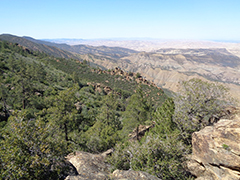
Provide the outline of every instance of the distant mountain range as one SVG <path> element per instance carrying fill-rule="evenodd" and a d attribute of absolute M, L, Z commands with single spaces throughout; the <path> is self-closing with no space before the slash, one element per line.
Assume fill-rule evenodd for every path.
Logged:
<path fill-rule="evenodd" d="M 142 38 L 112 38 L 110 39 L 45 39 L 45 41 L 53 42 L 58 44 L 65 43 L 69 45 L 79 45 L 81 44 L 95 46 L 121 47 L 135 50 L 140 51 L 146 51 L 148 52 L 162 48 L 178 48 L 182 49 L 195 48 L 197 49 L 202 48 L 225 48 L 230 49 L 234 48 L 239 47 L 240 41 L 226 40 L 193 40 L 178 40 L 164 39 Z"/>
<path fill-rule="evenodd" d="M 161 44 L 176 42 L 185 42 L 192 43 L 196 42 L 209 43 L 240 43 L 240 40 L 213 40 L 215 39 L 209 40 L 177 40 L 167 39 L 149 38 L 107 38 L 89 39 L 82 39 L 64 38 L 60 38 L 56 39 L 42 39 L 40 40 L 51 42 L 60 44 L 77 45 L 81 44 L 90 45 L 90 44 L 95 45 L 95 46 L 100 44 L 101 42 L 103 46 L 111 43 L 122 41 L 120 42 L 131 42 L 138 41 L 143 43 L 150 42 L 156 43 L 160 45 Z"/>
<path fill-rule="evenodd" d="M 113 57 L 117 57 L 117 58 L 121 57 L 126 56 L 132 53 L 136 53 L 137 51 L 125 48 L 117 47 L 96 46 L 82 45 L 69 45 L 65 43 L 60 43 L 62 44 L 50 42 L 47 41 L 37 40 L 30 37 L 22 37 L 36 43 L 41 44 L 47 45 L 49 46 L 53 46 L 63 50 L 68 51 L 73 53 L 82 54 L 92 54 L 108 56 Z"/>

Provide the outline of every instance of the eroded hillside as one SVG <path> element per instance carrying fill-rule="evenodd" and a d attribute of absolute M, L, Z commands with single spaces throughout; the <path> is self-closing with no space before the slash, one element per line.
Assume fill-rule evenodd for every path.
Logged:
<path fill-rule="evenodd" d="M 231 94 L 237 99 L 240 92 L 240 58 L 234 55 L 227 50 L 221 48 L 219 49 L 160 49 L 154 52 L 146 52 L 134 53 L 128 56 L 118 59 L 114 59 L 103 57 L 90 55 L 86 55 L 82 56 L 82 58 L 100 65 L 107 68 L 112 68 L 118 66 L 127 71 L 132 72 L 139 72 L 147 79 L 154 81 L 157 85 L 162 87 L 173 91 L 177 91 L 178 87 L 177 85 L 179 81 L 188 80 L 192 78 L 198 78 L 207 80 L 212 81 L 216 81 L 220 82 L 224 84 L 231 89 Z"/>

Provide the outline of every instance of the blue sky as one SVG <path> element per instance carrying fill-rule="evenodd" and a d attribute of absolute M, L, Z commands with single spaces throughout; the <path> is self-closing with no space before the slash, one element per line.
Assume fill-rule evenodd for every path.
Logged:
<path fill-rule="evenodd" d="M 51 38 L 80 38 L 84 39 L 103 38 L 145 38 L 178 39 L 218 40 L 240 40 L 240 0 L 38 0 L 0 0 L 0 34 L 4 33 L 8 33 L 20 36 L 30 36 L 38 39 Z"/>

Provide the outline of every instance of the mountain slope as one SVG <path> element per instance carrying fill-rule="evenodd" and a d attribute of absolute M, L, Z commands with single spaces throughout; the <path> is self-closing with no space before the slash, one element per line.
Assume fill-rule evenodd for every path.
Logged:
<path fill-rule="evenodd" d="M 240 58 L 234 55 L 228 51 L 224 48 L 205 49 L 199 48 L 201 49 L 160 49 L 155 51 L 155 53 L 165 55 L 180 55 L 184 56 L 187 61 L 194 61 L 200 63 L 204 63 L 211 64 L 228 67 L 235 67 L 240 65 Z"/>
<path fill-rule="evenodd" d="M 130 51 L 126 49 L 122 48 L 115 48 L 102 46 L 96 47 L 81 45 L 70 46 L 61 44 L 60 46 L 64 47 L 67 51 L 75 52 L 81 54 L 87 54 L 91 53 L 93 55 L 88 55 L 80 56 L 84 59 L 88 61 L 93 62 L 103 67 L 108 68 L 113 68 L 118 66 L 124 69 L 124 70 L 136 72 L 139 71 L 152 80 L 156 80 L 156 83 L 158 78 L 149 74 L 156 68 L 163 70 L 175 71 L 179 73 L 182 73 L 188 76 L 195 74 L 206 78 L 210 80 L 220 81 L 227 83 L 232 83 L 240 85 L 240 76 L 239 72 L 240 66 L 240 57 L 233 54 L 225 48 L 200 49 L 175 49 L 171 48 L 163 49 L 159 49 L 148 53 L 144 52 Z M 143 68 L 144 69 L 148 69 L 148 72 L 144 72 Z M 163 85 L 158 83 L 158 85 Z"/>
<path fill-rule="evenodd" d="M 49 55 L 62 58 L 67 58 L 80 59 L 77 55 L 67 51 L 65 51 L 54 46 L 49 46 L 49 44 L 42 44 L 35 42 L 31 41 L 28 39 L 12 35 L 8 34 L 2 34 L 1 36 L 0 34 L 0 39 L 3 40 L 8 41 L 14 43 L 20 44 L 20 45 L 32 50 L 35 51 L 43 52 Z"/>
<path fill-rule="evenodd" d="M 188 80 L 192 78 L 198 78 L 210 81 L 218 81 L 223 83 L 231 89 L 231 93 L 234 97 L 239 99 L 238 95 L 236 95 L 240 93 L 240 58 L 232 54 L 225 49 L 161 49 L 156 52 L 152 52 L 148 53 L 145 52 L 135 53 L 113 61 L 114 60 L 103 58 L 95 59 L 91 57 L 86 55 L 81 57 L 88 60 L 88 61 L 92 61 L 104 67 L 111 68 L 118 66 L 127 71 L 136 72 L 140 72 L 143 76 L 152 81 L 159 86 L 176 92 L 178 89 L 178 81 Z"/>
<path fill-rule="evenodd" d="M 28 56 L 29 53 L 37 57 L 30 60 L 30 61 L 47 64 L 53 68 L 51 73 L 58 71 L 68 74 L 71 78 L 75 78 L 79 80 L 86 85 L 90 85 L 94 87 L 98 91 L 105 93 L 109 90 L 117 92 L 119 94 L 124 93 L 129 95 L 133 94 L 140 84 L 137 80 L 136 75 L 129 77 L 128 73 L 123 71 L 119 69 L 118 71 L 114 70 L 102 71 L 102 70 L 90 67 L 87 62 L 81 62 L 77 60 L 72 59 L 58 58 L 47 56 L 41 58 L 34 54 L 36 52 L 27 50 L 25 53 L 26 49 L 21 46 L 15 44 L 11 44 L 8 46 L 12 46 L 18 49 L 24 49 L 24 56 Z M 143 92 L 157 105 L 162 103 L 166 98 L 166 96 L 162 90 L 158 88 L 155 84 L 145 82 L 143 83 L 139 82 L 142 84 Z M 28 61 L 28 58 L 22 57 L 21 59 Z M 4 42 L 1 39 L 0 42 Z"/>
<path fill-rule="evenodd" d="M 33 51 L 18 44 L 0 40 L 0 137 L 0 179 L 40 179 L 64 179 L 69 173 L 69 169 L 65 159 L 66 155 L 73 151 L 84 151 L 96 153 L 105 151 L 113 147 L 119 142 L 127 142 L 129 138 L 128 134 L 137 126 L 139 122 L 146 124 L 152 124 L 153 113 L 159 106 L 163 104 L 167 97 L 162 90 L 157 87 L 152 83 L 148 82 L 134 73 L 127 73 L 118 68 L 114 70 L 105 71 L 98 69 L 91 68 L 86 61 L 80 62 L 79 60 L 58 58 L 42 53 Z M 125 114 L 135 114 L 131 119 L 127 121 Z"/>
<path fill-rule="evenodd" d="M 223 82 L 239 84 L 240 86 L 240 74 L 239 70 L 240 66 L 240 58 L 231 54 L 227 50 L 223 49 L 200 49 L 196 50 L 190 49 L 185 50 L 179 49 L 162 49 L 155 53 L 141 53 L 135 54 L 131 56 L 125 57 L 122 59 L 129 60 L 132 64 L 130 65 L 136 67 L 134 68 L 148 69 L 150 68 L 154 70 L 154 68 L 159 68 L 163 70 L 175 71 L 186 74 L 186 75 L 197 74 L 206 78 L 210 80 L 222 81 Z"/>
<path fill-rule="evenodd" d="M 8 34 L 2 34 L 1 36 L 0 34 L 0 39 L 8 41 L 19 44 L 33 50 L 38 51 L 44 52 L 50 55 L 66 58 L 72 58 L 79 59 L 79 57 L 75 54 L 82 54 L 80 55 L 89 54 L 93 54 L 101 56 L 103 56 L 111 58 L 119 58 L 127 56 L 133 53 L 137 53 L 138 51 L 133 50 L 125 48 L 117 47 L 97 46 L 81 45 L 77 45 L 71 46 L 66 44 L 62 44 L 54 43 L 46 41 L 38 40 L 31 37 L 26 36 L 20 37 Z"/>

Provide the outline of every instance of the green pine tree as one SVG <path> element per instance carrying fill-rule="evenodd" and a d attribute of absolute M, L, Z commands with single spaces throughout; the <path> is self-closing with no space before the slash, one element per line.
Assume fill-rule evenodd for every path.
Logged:
<path fill-rule="evenodd" d="M 139 140 L 138 135 L 138 129 L 140 124 L 144 124 L 145 122 L 150 120 L 150 116 L 151 112 L 150 111 L 150 107 L 143 95 L 143 92 L 141 87 L 140 86 L 137 90 L 137 92 L 130 97 L 129 102 L 123 115 L 124 116 L 123 123 L 123 136 L 125 136 L 126 137 L 135 127 L 137 131 L 137 140 Z"/>
<path fill-rule="evenodd" d="M 64 135 L 64 140 L 66 141 L 69 146 L 70 144 L 70 139 L 69 134 L 77 119 L 78 115 L 78 110 L 77 110 L 75 105 L 74 105 L 77 101 L 78 100 L 76 94 L 79 89 L 77 85 L 76 86 L 63 90 L 59 93 L 59 95 L 54 96 L 52 100 L 52 106 L 47 110 L 49 111 L 50 115 L 51 122 L 58 126 L 61 131 L 60 134 Z"/>
<path fill-rule="evenodd" d="M 116 142 L 120 140 L 119 134 L 119 130 L 123 127 L 119 118 L 120 114 L 117 110 L 119 107 L 119 103 L 116 95 L 115 95 L 111 93 L 104 98 L 102 102 L 103 106 L 99 109 L 99 113 L 96 118 L 96 122 L 86 133 L 88 137 L 87 139 L 88 139 L 87 145 L 91 152 L 101 152 L 113 147 L 116 143 Z"/>
<path fill-rule="evenodd" d="M 26 118 L 27 114 L 28 114 L 27 110 L 23 110 L 20 112 L 14 112 L 13 115 L 9 119 L 5 129 L 2 132 L 2 139 L 0 139 L 0 168 L 0 175 L 1 179 L 37 179 L 41 180 L 48 179 L 61 179 L 64 173 L 67 169 L 64 160 L 67 152 L 63 141 L 61 141 L 57 138 L 57 134 L 54 132 L 58 129 L 49 123 L 45 123 L 45 121 L 40 117 L 35 117 L 30 119 Z"/>

